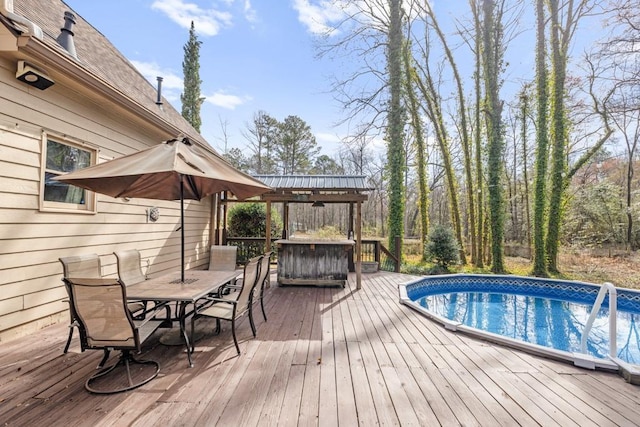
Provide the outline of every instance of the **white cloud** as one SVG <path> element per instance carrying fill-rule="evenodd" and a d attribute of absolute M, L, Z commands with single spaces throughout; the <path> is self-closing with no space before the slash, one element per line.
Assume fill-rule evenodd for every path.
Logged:
<path fill-rule="evenodd" d="M 310 33 L 320 35 L 334 32 L 336 30 L 331 25 L 337 23 L 345 17 L 345 5 L 341 2 L 337 2 L 330 0 L 322 0 L 313 4 L 310 0 L 294 0 L 293 8 L 298 12 L 298 20 L 305 25 Z"/>
<path fill-rule="evenodd" d="M 219 91 L 211 95 L 207 95 L 204 101 L 210 103 L 215 106 L 231 110 L 233 110 L 237 107 L 246 103 L 252 99 L 246 96 L 240 96 L 228 94 L 222 91 Z"/>
<path fill-rule="evenodd" d="M 130 61 L 136 68 L 154 87 L 157 86 L 157 77 L 162 77 L 162 96 L 173 105 L 179 107 L 181 104 L 180 96 L 184 87 L 182 77 L 174 73 L 168 69 L 163 69 L 161 66 L 154 62 L 144 62 L 133 60 Z"/>
<path fill-rule="evenodd" d="M 315 135 L 317 142 L 321 145 L 324 143 L 337 144 L 341 142 L 342 142 L 342 138 L 338 135 L 334 133 L 330 133 L 318 132 L 320 133 L 315 133 Z"/>
<path fill-rule="evenodd" d="M 172 103 L 176 102 L 180 105 L 180 95 L 184 89 L 183 78 L 167 69 L 163 69 L 161 66 L 154 62 L 144 62 L 132 60 L 131 62 L 146 79 L 153 85 L 157 85 L 157 76 L 163 77 L 162 88 L 163 96 Z M 250 101 L 253 98 L 246 96 L 240 96 L 229 94 L 220 90 L 213 94 L 205 96 L 205 101 L 215 106 L 231 110 Z"/>
<path fill-rule="evenodd" d="M 244 2 L 243 9 L 245 18 L 248 22 L 252 23 L 256 23 L 258 20 L 258 18 L 256 10 L 252 7 L 251 2 L 250 0 L 244 0 Z"/>
<path fill-rule="evenodd" d="M 208 36 L 216 36 L 222 28 L 231 26 L 232 22 L 232 14 L 228 12 L 214 9 L 204 9 L 196 4 L 181 0 L 155 0 L 151 7 L 164 13 L 171 19 L 182 27 L 189 29 L 193 20 L 197 34 Z"/>
<path fill-rule="evenodd" d="M 136 68 L 147 80 L 153 84 L 156 84 L 158 75 L 163 78 L 162 87 L 165 89 L 175 89 L 179 91 L 183 90 L 183 81 L 182 77 L 167 69 L 163 69 L 161 66 L 154 62 L 150 62 L 150 63 L 133 60 L 130 61 Z"/>
<path fill-rule="evenodd" d="M 342 27 L 346 21 L 350 21 L 351 26 L 363 26 L 380 29 L 381 23 L 387 20 L 389 15 L 387 3 L 382 1 L 352 0 L 293 0 L 293 7 L 298 13 L 298 20 L 306 26 L 308 32 L 317 35 L 336 35 L 339 31 L 338 26 Z M 411 20 L 416 19 L 419 15 L 420 8 L 416 8 L 410 0 L 402 0 L 403 10 L 409 14 Z M 347 20 L 348 16 L 354 19 Z"/>

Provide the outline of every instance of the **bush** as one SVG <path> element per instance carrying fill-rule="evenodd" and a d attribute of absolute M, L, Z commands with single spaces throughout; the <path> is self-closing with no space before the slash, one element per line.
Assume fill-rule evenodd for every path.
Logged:
<path fill-rule="evenodd" d="M 228 235 L 231 237 L 266 237 L 266 206 L 262 203 L 238 203 L 231 207 L 228 214 Z M 272 209 L 271 216 L 271 238 L 280 238 L 282 234 L 282 221 L 278 212 Z"/>
<path fill-rule="evenodd" d="M 446 271 L 448 271 L 448 265 L 459 263 L 459 247 L 452 230 L 450 228 L 439 225 L 434 226 L 429 234 L 429 239 L 425 246 L 425 251 L 428 258 L 433 261 L 440 267 Z"/>

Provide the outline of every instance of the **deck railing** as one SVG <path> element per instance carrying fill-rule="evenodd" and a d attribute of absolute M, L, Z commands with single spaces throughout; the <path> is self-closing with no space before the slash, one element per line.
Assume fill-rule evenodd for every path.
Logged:
<path fill-rule="evenodd" d="M 362 239 L 362 261 L 369 263 L 377 263 L 377 269 L 382 270 L 400 272 L 400 267 L 397 256 L 393 254 L 384 246 L 380 240 L 368 239 Z M 226 237 L 227 245 L 238 246 L 237 259 L 237 264 L 243 264 L 249 259 L 265 252 L 264 250 L 266 238 L 242 237 Z M 272 261 L 277 259 L 277 248 L 275 244 L 275 240 L 271 240 L 271 249 L 273 253 Z M 349 260 L 350 271 L 354 271 L 353 264 L 354 260 L 350 255 Z"/>
<path fill-rule="evenodd" d="M 243 264 L 251 258 L 265 253 L 266 238 L 238 237 L 226 237 L 227 245 L 238 246 L 237 255 L 237 262 L 239 265 Z M 271 242 L 271 251 L 273 251 L 272 262 L 277 258 L 277 249 L 273 239 Z"/>

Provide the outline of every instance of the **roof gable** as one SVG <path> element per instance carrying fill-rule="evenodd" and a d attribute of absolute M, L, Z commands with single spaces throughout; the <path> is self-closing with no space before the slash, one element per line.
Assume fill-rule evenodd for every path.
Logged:
<path fill-rule="evenodd" d="M 66 57 L 68 61 L 83 69 L 100 81 L 108 85 L 132 100 L 137 104 L 178 129 L 186 135 L 210 148 L 209 144 L 202 137 L 182 116 L 172 105 L 164 100 L 162 106 L 157 106 L 157 90 L 117 49 L 104 35 L 62 1 L 56 0 L 17 0 L 14 4 L 14 12 L 24 17 L 40 27 L 45 35 L 41 42 Z M 76 22 L 72 29 L 77 59 L 70 55 L 56 40 L 64 26 L 64 12 L 70 12 L 74 14 Z"/>

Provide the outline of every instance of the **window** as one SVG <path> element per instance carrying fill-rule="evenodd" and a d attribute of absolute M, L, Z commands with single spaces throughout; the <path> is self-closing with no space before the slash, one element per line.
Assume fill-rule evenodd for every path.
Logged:
<path fill-rule="evenodd" d="M 46 141 L 43 199 L 43 208 L 51 209 L 76 210 L 91 212 L 95 212 L 95 200 L 94 193 L 69 184 L 53 180 L 57 176 L 90 166 L 95 163 L 96 150 L 90 148 L 61 142 L 45 136 L 44 140 Z"/>

